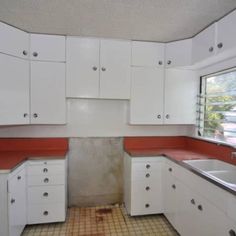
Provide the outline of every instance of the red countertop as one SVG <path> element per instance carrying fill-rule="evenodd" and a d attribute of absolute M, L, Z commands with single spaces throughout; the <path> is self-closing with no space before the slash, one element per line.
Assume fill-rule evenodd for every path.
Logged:
<path fill-rule="evenodd" d="M 10 171 L 15 168 L 15 167 L 29 158 L 32 159 L 40 157 L 43 157 L 43 159 L 54 159 L 65 158 L 66 154 L 68 150 L 68 140 L 65 138 L 54 138 L 30 139 L 0 139 L 0 171 Z"/>

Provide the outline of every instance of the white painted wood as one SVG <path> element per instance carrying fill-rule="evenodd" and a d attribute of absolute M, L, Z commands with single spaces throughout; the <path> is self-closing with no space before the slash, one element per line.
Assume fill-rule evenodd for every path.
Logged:
<path fill-rule="evenodd" d="M 196 71 L 187 70 L 179 69 L 167 69 L 165 75 L 165 94 L 164 92 L 165 100 L 164 98 L 165 103 L 164 108 L 164 124 L 196 124 L 196 108 L 198 89 L 199 79 L 197 75 Z"/>
<path fill-rule="evenodd" d="M 235 40 L 236 42 L 236 30 L 235 26 L 236 18 L 236 11 L 234 11 L 228 15 L 224 17 L 216 23 L 217 27 L 217 39 L 216 37 L 217 45 L 217 52 L 220 53 L 234 49 L 235 49 L 236 45 Z M 218 43 L 219 44 L 222 43 L 222 48 L 218 47 Z"/>
<path fill-rule="evenodd" d="M 60 185 L 64 185 L 65 183 L 65 175 L 61 174 L 63 175 L 33 175 L 28 178 L 28 186 L 43 186 Z"/>
<path fill-rule="evenodd" d="M 29 56 L 29 34 L 23 31 L 16 28 L 0 22 L 0 52 L 19 57 L 24 58 L 28 58 Z"/>
<path fill-rule="evenodd" d="M 135 66 L 141 66 L 160 67 L 164 67 L 165 48 L 165 44 L 163 43 L 146 42 L 136 41 L 132 41 L 132 65 Z"/>
<path fill-rule="evenodd" d="M 130 99 L 130 74 L 131 52 L 131 41 L 115 40 L 110 40 L 102 39 L 100 43 L 100 98 L 117 99 Z"/>
<path fill-rule="evenodd" d="M 31 62 L 31 124 L 66 124 L 66 112 L 65 89 L 65 63 L 41 62 Z"/>
<path fill-rule="evenodd" d="M 28 190 L 28 204 L 32 205 L 33 204 L 41 204 L 58 203 L 62 203 L 62 205 L 65 201 L 65 194 L 63 194 L 65 191 L 65 186 L 63 185 L 56 185 L 54 186 L 39 186 L 29 187 Z"/>
<path fill-rule="evenodd" d="M 24 167 L 19 173 L 17 169 L 13 172 L 17 172 L 14 176 L 9 179 L 8 184 L 8 197 L 9 217 L 9 236 L 20 236 L 25 226 L 27 221 L 26 218 L 27 217 L 26 212 L 26 172 Z"/>
<path fill-rule="evenodd" d="M 63 203 L 58 203 L 50 204 L 52 203 L 48 204 L 33 204 L 28 206 L 30 210 L 29 212 L 28 210 L 28 224 L 38 224 L 43 223 L 58 222 L 65 221 L 65 208 Z"/>
<path fill-rule="evenodd" d="M 216 50 L 215 46 L 216 34 L 216 24 L 213 24 L 201 32 L 193 38 L 193 43 L 192 47 L 193 47 L 192 55 L 192 59 L 193 63 L 196 63 L 215 55 Z M 213 51 L 208 50 L 212 47 L 213 47 Z"/>
<path fill-rule="evenodd" d="M 67 94 L 66 92 L 67 97 L 81 97 L 98 98 L 99 94 L 99 72 L 100 72 L 99 68 L 100 64 L 99 59 L 100 43 L 99 39 L 86 38 L 72 37 L 67 37 L 66 42 L 66 55 L 67 59 L 66 68 L 67 74 L 66 72 L 67 80 Z"/>
<path fill-rule="evenodd" d="M 188 66 L 192 64 L 192 39 L 188 39 L 184 40 L 180 40 L 175 42 L 171 42 L 166 44 L 165 53 L 165 66 L 168 67 L 175 67 Z"/>
<path fill-rule="evenodd" d="M 164 72 L 163 68 L 152 68 L 136 67 L 132 67 L 132 82 L 131 89 L 130 112 L 130 124 L 163 124 L 163 99 L 164 93 L 163 89 L 164 83 Z"/>
<path fill-rule="evenodd" d="M 6 55 L 0 53 L 0 85 L 1 83 L 0 90 L 0 125 L 21 124 L 29 124 L 29 62 L 25 60 Z"/>
<path fill-rule="evenodd" d="M 56 164 L 54 165 L 50 164 L 52 165 L 36 165 L 28 166 L 27 170 L 27 174 L 28 176 L 37 175 L 57 175 L 64 174 L 65 170 L 63 169 L 65 169 L 64 165 L 60 165 Z"/>
<path fill-rule="evenodd" d="M 59 160 L 61 159 L 54 159 L 50 160 L 50 159 L 45 160 L 37 159 L 39 160 L 33 159 L 35 160 L 28 160 L 27 162 L 27 166 L 39 166 L 48 167 L 48 165 L 51 169 L 51 166 L 55 166 L 56 164 L 56 166 L 61 165 L 65 166 L 66 161 L 63 159 Z"/>
<path fill-rule="evenodd" d="M 65 60 L 65 37 L 63 36 L 52 35 L 34 34 L 30 34 L 30 58 L 31 60 L 50 61 L 64 62 Z M 34 54 L 36 53 L 37 55 Z"/>

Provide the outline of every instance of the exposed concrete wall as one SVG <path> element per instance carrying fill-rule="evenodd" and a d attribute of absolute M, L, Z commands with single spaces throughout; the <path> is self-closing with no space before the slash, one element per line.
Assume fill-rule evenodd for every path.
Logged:
<path fill-rule="evenodd" d="M 69 188 L 69 206 L 91 206 L 116 203 L 122 202 L 123 188 L 123 138 L 70 138 L 69 165 L 69 174 L 68 178 Z"/>

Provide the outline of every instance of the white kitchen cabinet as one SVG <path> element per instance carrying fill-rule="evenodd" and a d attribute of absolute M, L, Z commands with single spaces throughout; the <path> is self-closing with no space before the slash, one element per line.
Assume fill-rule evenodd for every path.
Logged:
<path fill-rule="evenodd" d="M 175 69 L 171 68 L 172 69 L 166 69 L 165 75 L 164 108 L 164 124 L 195 124 L 196 120 L 196 105 L 198 89 L 198 79 L 196 71 L 179 69 Z"/>
<path fill-rule="evenodd" d="M 36 224 L 43 223 L 58 222 L 65 221 L 67 205 L 67 197 L 66 199 L 67 191 L 67 159 L 59 160 L 41 160 L 29 161 L 27 164 L 27 176 L 28 180 L 27 185 L 27 200 L 28 198 L 27 207 L 28 211 L 27 213 L 27 224 Z"/>
<path fill-rule="evenodd" d="M 192 64 L 192 39 L 184 39 L 186 40 L 181 40 L 173 42 L 168 43 L 166 44 L 165 53 L 165 66 L 168 67 L 175 67 L 188 66 Z"/>
<path fill-rule="evenodd" d="M 129 99 L 130 95 L 130 70 L 131 46 L 129 41 L 119 40 L 78 38 L 76 37 L 67 37 L 67 97 L 81 97 L 94 98 L 117 99 Z"/>
<path fill-rule="evenodd" d="M 130 95 L 130 78 L 131 44 L 129 41 L 117 40 L 107 40 L 103 39 L 100 43 L 100 98 L 117 99 L 129 99 Z"/>
<path fill-rule="evenodd" d="M 131 216 L 138 215 L 155 214 L 163 212 L 162 205 L 162 176 L 161 172 L 163 159 L 162 157 L 153 157 L 131 158 L 126 152 L 125 156 L 124 177 L 124 185 L 125 191 L 124 196 L 125 204 L 128 214 L 133 215 Z"/>
<path fill-rule="evenodd" d="M 8 199 L 9 219 L 9 236 L 20 236 L 27 222 L 26 217 L 26 174 L 24 166 L 23 167 L 17 168 L 14 172 L 13 171 L 9 177 L 8 184 Z"/>
<path fill-rule="evenodd" d="M 65 63 L 43 62 L 31 62 L 31 124 L 66 124 L 66 112 L 65 89 Z"/>
<path fill-rule="evenodd" d="M 163 124 L 163 104 L 164 92 L 163 88 L 164 84 L 164 68 L 144 67 L 132 67 L 131 97 L 130 102 L 130 124 Z"/>
<path fill-rule="evenodd" d="M 0 91 L 0 125 L 21 124 L 29 124 L 29 99 L 30 101 L 29 92 L 29 86 L 30 82 L 29 75 L 29 62 L 26 60 L 2 54 L 0 54 L 0 84 L 1 82 Z"/>
<path fill-rule="evenodd" d="M 0 22 L 0 52 L 3 53 L 18 57 L 24 58 L 28 58 L 29 54 L 29 35 L 28 33 L 11 26 Z"/>
<path fill-rule="evenodd" d="M 30 59 L 32 60 L 47 61 L 61 62 L 65 62 L 65 36 L 52 35 L 34 34 L 30 34 Z"/>
<path fill-rule="evenodd" d="M 163 43 L 148 42 L 136 41 L 132 41 L 132 60 L 131 64 L 134 66 L 138 66 L 157 67 L 164 67 L 165 49 L 165 44 Z"/>
<path fill-rule="evenodd" d="M 220 53 L 231 50 L 236 48 L 236 30 L 235 26 L 236 20 L 236 11 L 233 11 L 228 15 L 219 20 L 216 24 L 217 28 L 216 44 L 218 53 Z"/>
<path fill-rule="evenodd" d="M 192 59 L 193 63 L 196 63 L 204 60 L 215 55 L 216 49 L 215 47 L 216 43 L 216 24 L 213 24 L 201 32 L 193 38 L 193 43 L 192 48 L 193 46 L 192 55 Z"/>
<path fill-rule="evenodd" d="M 91 98 L 95 98 L 99 97 L 99 80 L 100 66 L 99 57 L 100 39 L 91 38 L 67 37 L 66 45 L 67 55 L 66 72 L 67 70 L 67 97 L 78 97 Z"/>

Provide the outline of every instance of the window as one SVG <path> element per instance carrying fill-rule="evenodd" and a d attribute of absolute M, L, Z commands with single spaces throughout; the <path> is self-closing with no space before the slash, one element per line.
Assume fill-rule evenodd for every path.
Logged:
<path fill-rule="evenodd" d="M 201 85 L 199 98 L 198 103 L 199 107 L 198 112 L 198 134 L 201 136 L 218 140 L 233 144 L 236 144 L 236 68 L 229 70 L 218 73 L 205 76 L 201 77 Z"/>

